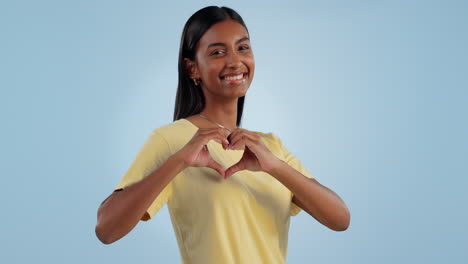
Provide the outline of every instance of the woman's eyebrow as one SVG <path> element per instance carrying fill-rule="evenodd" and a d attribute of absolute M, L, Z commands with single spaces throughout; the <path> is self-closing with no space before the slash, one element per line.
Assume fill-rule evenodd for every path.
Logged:
<path fill-rule="evenodd" d="M 211 48 L 209 47 L 218 46 L 226 46 L 226 44 L 224 43 L 219 42 L 215 43 L 212 43 L 208 45 L 207 49 Z M 242 38 L 238 40 L 237 40 L 235 44 L 237 44 L 244 41 L 249 40 L 249 37 L 244 37 Z"/>

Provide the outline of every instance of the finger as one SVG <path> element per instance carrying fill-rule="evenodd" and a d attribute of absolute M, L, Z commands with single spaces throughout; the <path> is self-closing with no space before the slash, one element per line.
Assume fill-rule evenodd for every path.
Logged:
<path fill-rule="evenodd" d="M 244 150 L 245 148 L 245 142 L 243 137 L 242 136 L 237 138 L 233 141 L 232 140 L 230 146 L 229 144 L 229 149 L 238 150 Z"/>
<path fill-rule="evenodd" d="M 230 177 L 232 175 L 237 172 L 245 169 L 245 163 L 242 158 L 239 162 L 233 165 L 225 171 L 225 174 L 224 179 L 226 179 Z"/>
<path fill-rule="evenodd" d="M 239 142 L 243 140 L 244 136 L 243 136 L 244 134 L 242 130 L 241 129 L 237 129 L 229 136 L 230 144 L 229 149 L 242 149 L 244 148 L 243 144 L 240 144 L 239 146 Z"/>
<path fill-rule="evenodd" d="M 223 128 L 211 128 L 209 129 L 205 129 L 200 132 L 202 134 L 210 134 L 214 132 L 216 132 L 223 136 L 227 138 L 229 136 L 230 132 L 227 130 Z"/>
<path fill-rule="evenodd" d="M 227 130 L 222 128 L 219 128 L 218 131 L 222 139 L 221 143 L 224 149 L 226 149 L 228 148 L 230 144 L 230 140 L 228 138 L 229 134 L 230 136 L 230 131 Z"/>
<path fill-rule="evenodd" d="M 243 141 L 246 147 L 248 147 L 250 151 L 256 155 L 257 156 L 259 149 L 260 151 L 262 147 L 266 148 L 265 146 L 261 144 L 261 139 L 259 139 L 254 136 L 246 136 Z"/>
<path fill-rule="evenodd" d="M 225 137 L 217 134 L 212 136 L 214 137 L 212 138 L 211 139 L 222 145 L 223 149 L 227 149 L 229 147 L 230 143 L 227 139 L 226 137 Z"/>
<path fill-rule="evenodd" d="M 212 130 L 208 132 L 203 132 L 200 136 L 199 144 L 207 144 L 210 140 L 214 140 L 219 143 L 223 145 L 223 148 L 227 148 L 229 144 L 226 133 L 216 129 L 217 130 Z"/>
<path fill-rule="evenodd" d="M 215 170 L 222 176 L 223 176 L 224 179 L 225 177 L 225 172 L 223 168 L 220 164 L 213 160 L 210 160 L 210 161 L 207 166 L 207 167 L 211 168 Z"/>
<path fill-rule="evenodd" d="M 227 137 L 229 141 L 232 141 L 232 139 L 240 130 L 241 129 L 237 128 L 232 131 L 231 132 L 228 136 L 229 137 Z"/>
<path fill-rule="evenodd" d="M 223 148 L 227 148 L 228 144 L 229 146 L 229 141 L 227 138 L 229 134 L 229 133 L 226 129 L 220 128 L 216 128 L 218 129 L 213 130 L 210 135 L 211 136 L 214 138 L 219 140 L 218 142 L 222 144 L 223 146 Z"/>
<path fill-rule="evenodd" d="M 245 145 L 250 141 L 251 143 L 255 143 L 257 140 L 258 135 L 247 132 L 249 131 L 245 131 L 235 135 L 231 141 L 230 147 L 232 148 L 230 149 L 245 149 Z"/>
<path fill-rule="evenodd" d="M 258 158 L 258 155 L 261 155 L 262 151 L 270 151 L 266 147 L 265 145 L 260 143 L 261 139 L 257 140 L 258 139 L 252 139 L 249 137 L 245 137 L 243 140 L 238 143 L 238 145 L 242 143 L 245 151 L 250 151 L 254 156 Z"/>

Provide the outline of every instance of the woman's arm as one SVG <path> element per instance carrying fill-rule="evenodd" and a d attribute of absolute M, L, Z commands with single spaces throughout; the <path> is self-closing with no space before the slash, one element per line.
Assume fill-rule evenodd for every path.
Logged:
<path fill-rule="evenodd" d="M 343 231 L 347 229 L 350 223 L 350 213 L 347 207 L 340 197 L 331 190 L 320 184 L 317 180 L 306 177 L 283 161 L 278 160 L 277 165 L 272 168 L 268 173 L 274 177 L 289 189 L 294 195 L 292 201 L 324 225 L 335 231 Z"/>
<path fill-rule="evenodd" d="M 207 149 L 206 144 L 211 140 L 215 140 L 222 143 L 225 149 L 228 145 L 226 129 L 218 128 L 211 128 L 207 129 L 199 129 L 190 141 L 181 149 L 176 153 L 171 156 L 156 170 L 140 181 L 128 187 L 121 191 L 115 191 L 103 202 L 98 210 L 98 219 L 95 231 L 99 240 L 105 244 L 109 244 L 114 242 L 123 237 L 133 229 L 142 217 L 148 208 L 161 192 L 173 179 L 178 174 L 188 167 L 206 167 L 211 168 L 219 172 L 221 176 L 224 176 L 224 171 L 221 165 L 212 159 Z"/>
<path fill-rule="evenodd" d="M 243 156 L 239 162 L 228 168 L 225 174 L 225 178 L 229 178 L 233 174 L 240 170 L 262 171 L 266 172 L 274 177 L 285 186 L 294 194 L 293 201 L 321 223 L 333 230 L 338 231 L 343 231 L 348 228 L 350 221 L 350 214 L 348 209 L 340 197 L 314 179 L 307 178 L 288 164 L 277 157 L 267 148 L 257 133 L 242 129 L 237 129 L 230 135 L 231 141 L 229 148 L 234 149 L 245 149 Z"/>
<path fill-rule="evenodd" d="M 185 168 L 184 163 L 175 155 L 173 155 L 155 171 L 142 180 L 120 191 L 114 191 L 101 205 L 98 210 L 98 215 L 97 224 L 95 230 L 97 236 L 102 243 L 107 244 L 113 243 L 123 237 L 133 229 L 142 217 L 151 204 L 166 186 L 170 183 L 173 178 Z"/>

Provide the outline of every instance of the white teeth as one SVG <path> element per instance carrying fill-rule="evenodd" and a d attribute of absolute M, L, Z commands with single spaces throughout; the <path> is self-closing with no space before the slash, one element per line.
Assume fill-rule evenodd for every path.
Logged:
<path fill-rule="evenodd" d="M 232 76 L 227 76 L 226 75 L 225 80 L 238 80 L 243 78 L 243 74 L 238 74 L 240 75 Z"/>

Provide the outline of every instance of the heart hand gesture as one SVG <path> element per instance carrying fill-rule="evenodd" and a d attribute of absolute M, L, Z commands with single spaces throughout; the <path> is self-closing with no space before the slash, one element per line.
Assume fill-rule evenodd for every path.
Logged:
<path fill-rule="evenodd" d="M 268 172 L 275 168 L 280 160 L 265 146 L 259 134 L 243 129 L 236 129 L 230 134 L 228 138 L 230 142 L 228 149 L 244 149 L 244 153 L 240 161 L 233 165 L 228 169 L 226 170 L 224 178 L 226 179 L 235 173 L 242 170 L 259 171 L 263 171 Z"/>

